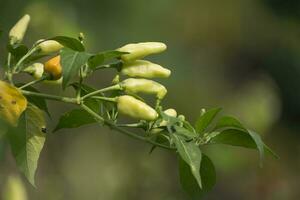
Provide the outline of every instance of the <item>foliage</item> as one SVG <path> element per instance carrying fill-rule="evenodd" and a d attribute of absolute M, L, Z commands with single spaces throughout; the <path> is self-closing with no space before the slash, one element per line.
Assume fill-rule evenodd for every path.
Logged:
<path fill-rule="evenodd" d="M 222 117 L 217 120 L 217 115 L 222 109 L 218 108 L 206 110 L 202 109 L 194 127 L 187 121 L 183 115 L 178 115 L 174 109 L 172 115 L 162 108 L 161 102 L 167 92 L 166 88 L 154 81 L 136 78 L 137 73 L 140 78 L 167 78 L 170 74 L 169 70 L 147 61 L 136 61 L 131 59 L 142 59 L 148 55 L 164 51 L 167 47 L 162 43 L 140 43 L 127 45 L 117 50 L 102 51 L 97 54 L 86 52 L 82 35 L 78 39 L 64 36 L 58 36 L 36 42 L 30 49 L 20 40 L 16 43 L 8 42 L 8 58 L 5 68 L 5 76 L 0 85 L 0 108 L 12 110 L 16 113 L 14 121 L 19 121 L 16 126 L 10 125 L 6 112 L 0 112 L 0 117 L 1 134 L 6 134 L 18 167 L 32 185 L 35 185 L 34 179 L 39 157 L 46 139 L 45 113 L 50 114 L 46 104 L 49 99 L 75 105 L 79 107 L 63 114 L 53 132 L 66 128 L 74 128 L 93 123 L 98 123 L 103 126 L 107 126 L 131 137 L 148 143 L 152 145 L 152 151 L 157 147 L 164 148 L 172 151 L 178 155 L 180 180 L 183 189 L 189 194 L 192 199 L 198 199 L 212 189 L 216 181 L 216 172 L 212 161 L 202 150 L 201 146 L 213 144 L 225 144 L 244 147 L 258 150 L 262 164 L 265 152 L 275 155 L 263 142 L 259 134 L 244 127 L 237 119 L 227 116 Z M 27 83 L 16 83 L 15 75 L 21 73 L 28 73 L 33 76 L 36 71 L 33 64 L 45 56 L 53 56 L 53 52 L 49 53 L 41 52 L 40 44 L 46 41 L 55 41 L 61 45 L 54 48 L 48 48 L 43 45 L 44 49 L 57 50 L 55 56 L 60 55 L 60 64 L 55 66 L 62 69 L 61 81 L 53 80 L 45 70 L 42 77 Z M 86 78 L 93 75 L 96 70 L 110 69 L 115 70 L 117 75 L 112 84 L 100 89 L 89 86 Z M 74 89 L 74 97 L 69 97 L 42 93 L 32 86 L 37 83 L 51 83 L 52 81 L 61 85 L 63 89 L 70 87 Z M 144 94 L 155 94 L 156 104 L 153 108 L 145 102 L 140 95 Z M 122 124 L 119 118 L 119 114 L 124 114 L 136 119 L 135 123 L 127 124 Z M 13 105 L 7 105 L 11 98 L 23 99 L 23 103 L 17 100 L 14 105 L 23 108 L 16 110 Z M 119 74 L 125 68 L 130 68 L 130 73 Z M 139 129 L 141 133 L 137 134 L 130 129 Z M 126 75 L 132 78 L 121 81 Z M 24 105 L 25 100 L 29 103 Z M 52 42 L 48 44 L 56 44 Z"/>

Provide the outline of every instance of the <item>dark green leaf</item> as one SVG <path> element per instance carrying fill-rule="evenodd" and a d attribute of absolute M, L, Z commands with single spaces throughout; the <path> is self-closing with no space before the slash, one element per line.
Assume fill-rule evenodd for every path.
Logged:
<path fill-rule="evenodd" d="M 15 60 L 18 60 L 25 55 L 28 51 L 27 45 L 26 47 L 24 44 L 16 44 L 14 45 L 8 45 L 7 48 L 10 53 L 17 59 Z"/>
<path fill-rule="evenodd" d="M 62 82 L 63 88 L 66 88 L 67 85 L 70 80 L 77 75 L 78 75 L 80 69 L 87 61 L 90 55 L 84 52 L 72 51 L 74 50 L 64 48 L 61 52 L 61 63 L 63 70 L 62 75 L 63 73 L 63 84 Z"/>
<path fill-rule="evenodd" d="M 202 188 L 203 189 L 199 188 L 198 184 L 190 170 L 189 166 L 186 162 L 181 159 L 179 159 L 179 168 L 180 182 L 183 189 L 190 197 L 192 200 L 196 200 L 200 199 L 207 193 L 212 190 L 216 182 L 216 174 L 214 165 L 210 159 L 204 154 L 202 154 L 202 158 L 201 163 L 200 172 L 202 184 Z"/>
<path fill-rule="evenodd" d="M 74 109 L 74 110 L 64 113 L 60 118 L 58 123 L 56 127 L 53 131 L 54 132 L 64 128 L 76 128 L 85 125 L 93 123 L 97 122 L 96 121 L 92 116 L 85 111 L 81 109 Z"/>
<path fill-rule="evenodd" d="M 235 128 L 240 129 L 246 131 L 246 129 L 238 120 L 233 117 L 229 116 L 225 116 L 221 118 L 216 125 L 215 130 L 225 128 Z"/>
<path fill-rule="evenodd" d="M 163 130 L 163 131 L 158 134 L 156 134 L 155 138 L 153 140 L 157 143 L 162 144 L 167 146 L 170 145 L 170 141 L 169 137 L 165 136 L 168 135 L 168 132 L 167 132 Z M 149 153 L 151 154 L 157 146 L 155 145 L 153 145 Z"/>
<path fill-rule="evenodd" d="M 207 128 L 221 109 L 222 108 L 213 108 L 215 109 L 211 109 L 205 112 L 201 115 L 200 116 L 197 120 L 195 126 L 196 131 L 199 133 L 203 133 Z"/>
<path fill-rule="evenodd" d="M 202 155 L 200 150 L 198 146 L 193 142 L 185 142 L 182 138 L 175 134 L 171 134 L 172 138 L 176 146 L 178 152 L 181 158 L 189 165 L 191 173 L 192 173 L 200 188 L 202 188 L 202 186 L 200 174 L 200 167 L 201 159 Z"/>
<path fill-rule="evenodd" d="M 54 40 L 58 42 L 65 47 L 66 47 L 75 51 L 79 51 L 80 52 L 85 51 L 85 49 L 82 43 L 77 39 L 71 37 L 63 36 L 57 36 L 55 37 L 47 39 L 50 40 Z"/>
<path fill-rule="evenodd" d="M 92 69 L 104 63 L 104 61 L 115 58 L 117 58 L 124 54 L 127 54 L 127 52 L 122 52 L 114 50 L 110 51 L 107 51 L 101 52 L 90 57 L 89 61 L 89 65 Z"/>
<path fill-rule="evenodd" d="M 10 145 L 18 167 L 24 174 L 32 185 L 34 185 L 34 178 L 37 167 L 39 157 L 45 141 L 45 136 L 46 136 L 44 132 L 46 124 L 44 119 L 43 112 L 33 105 L 29 104 L 27 108 L 19 121 L 18 127 L 9 129 L 8 134 Z"/>
<path fill-rule="evenodd" d="M 98 100 L 90 98 L 89 98 L 85 100 L 85 105 L 92 109 L 93 111 L 98 112 L 100 108 L 100 106 L 102 102 Z M 87 85 L 83 84 L 81 86 L 81 95 L 85 95 L 92 92 L 96 90 L 96 89 L 93 88 Z M 78 90 L 79 86 L 79 84 L 77 83 L 72 83 L 71 86 L 76 90 Z"/>
<path fill-rule="evenodd" d="M 35 96 L 26 96 L 26 97 L 28 101 L 36 106 L 47 113 L 48 115 L 49 117 L 50 115 L 47 104 L 46 100 L 44 98 Z M 38 93 L 41 93 L 38 90 L 30 86 L 29 86 L 25 88 L 27 89 L 26 90 Z"/>
<path fill-rule="evenodd" d="M 211 135 L 210 143 L 219 144 L 226 144 L 236 146 L 240 146 L 242 147 L 255 149 L 259 150 L 261 163 L 264 157 L 264 153 L 265 151 L 277 157 L 262 141 L 260 135 L 252 131 L 245 131 L 237 129 L 227 129 L 220 132 L 213 132 Z"/>
<path fill-rule="evenodd" d="M 0 117 L 0 141 L 2 139 L 7 132 L 8 130 L 8 126 L 6 122 L 4 122 Z"/>

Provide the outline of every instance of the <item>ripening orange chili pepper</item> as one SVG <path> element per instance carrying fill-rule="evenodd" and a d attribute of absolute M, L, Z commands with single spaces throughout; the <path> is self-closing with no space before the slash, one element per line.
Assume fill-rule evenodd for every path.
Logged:
<path fill-rule="evenodd" d="M 49 60 L 44 64 L 44 68 L 45 72 L 48 72 L 52 77 L 52 79 L 56 80 L 61 78 L 62 74 L 62 67 L 60 63 L 60 56 L 55 56 L 57 57 L 54 57 Z"/>

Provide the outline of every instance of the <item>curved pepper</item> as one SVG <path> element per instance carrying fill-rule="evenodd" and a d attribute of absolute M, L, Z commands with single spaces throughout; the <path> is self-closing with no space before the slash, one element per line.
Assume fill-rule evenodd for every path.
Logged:
<path fill-rule="evenodd" d="M 148 61 L 142 60 L 136 60 L 136 61 L 129 63 L 124 63 L 122 67 L 121 73 L 128 76 L 133 77 L 152 78 L 166 78 L 170 76 L 171 72 L 170 70 L 163 67 L 159 65 Z"/>
<path fill-rule="evenodd" d="M 117 103 L 118 111 L 123 114 L 130 116 L 137 119 L 143 120 L 147 120 L 151 121 L 156 119 L 158 117 L 158 113 L 151 107 L 145 103 L 131 96 L 127 95 L 122 95 L 124 96 L 119 96 L 117 99 Z"/>
<path fill-rule="evenodd" d="M 122 47 L 117 49 L 118 51 L 127 52 L 130 54 L 125 54 L 121 56 L 121 59 L 125 62 L 131 62 L 135 60 L 143 58 L 148 55 L 160 53 L 166 50 L 167 46 L 163 43 L 159 42 L 145 42 L 141 43 L 134 43 L 128 44 Z"/>
<path fill-rule="evenodd" d="M 47 54 L 56 52 L 62 49 L 63 47 L 63 45 L 62 45 L 56 41 L 54 40 L 46 40 L 38 44 L 38 48 L 40 49 L 41 53 L 43 53 Z"/>
<path fill-rule="evenodd" d="M 163 99 L 167 92 L 167 89 L 162 85 L 154 81 L 146 79 L 140 79 L 130 78 L 125 80 L 120 83 L 125 92 L 132 93 L 140 93 L 155 94 L 158 99 Z"/>
<path fill-rule="evenodd" d="M 30 16 L 27 14 L 26 14 L 12 27 L 9 33 L 10 43 L 13 44 L 20 43 L 22 41 L 27 29 L 28 25 L 30 21 Z"/>

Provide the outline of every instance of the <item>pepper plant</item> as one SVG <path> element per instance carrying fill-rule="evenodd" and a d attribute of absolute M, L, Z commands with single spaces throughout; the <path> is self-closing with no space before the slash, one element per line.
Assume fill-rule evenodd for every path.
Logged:
<path fill-rule="evenodd" d="M 87 51 L 84 45 L 84 38 L 82 34 L 77 38 L 58 36 L 38 40 L 29 49 L 22 41 L 30 20 L 29 15 L 24 15 L 9 32 L 9 38 L 7 47 L 8 57 L 3 69 L 4 73 L 0 82 L 0 103 L 1 135 L 8 139 L 19 170 L 25 175 L 31 184 L 35 185 L 34 178 L 38 163 L 39 156 L 47 136 L 46 131 L 45 114 L 49 114 L 47 107 L 47 101 L 51 100 L 76 105 L 77 108 L 62 114 L 56 127 L 53 131 L 69 128 L 76 128 L 86 124 L 97 123 L 102 126 L 107 126 L 116 131 L 151 145 L 151 152 L 157 147 L 169 150 L 178 156 L 180 180 L 183 189 L 194 199 L 198 198 L 213 188 L 216 180 L 215 168 L 211 160 L 202 150 L 203 145 L 220 144 L 225 144 L 250 148 L 258 150 L 262 162 L 265 152 L 275 155 L 263 142 L 259 134 L 246 128 L 235 118 L 228 116 L 221 117 L 216 122 L 215 118 L 221 109 L 217 108 L 207 110 L 203 109 L 194 126 L 172 108 L 164 109 L 161 103 L 168 91 L 162 84 L 149 79 L 156 78 L 168 78 L 171 74 L 170 70 L 159 65 L 142 59 L 149 55 L 163 52 L 167 48 L 165 44 L 158 42 L 151 42 L 128 44 L 115 50 L 105 51 L 94 54 Z M 110 83 L 101 88 L 93 88 L 87 83 L 86 78 L 94 75 L 94 71 L 114 70 L 116 75 Z M 64 91 L 68 86 L 74 89 L 74 96 L 63 96 L 41 92 L 34 87 L 37 83 L 42 84 L 60 84 Z M 17 74 L 26 73 L 33 77 L 32 81 L 25 83 L 19 83 Z M 144 94 L 152 95 L 156 101 L 155 105 L 150 105 L 142 98 Z M 133 123 L 125 123 L 119 118 L 123 115 L 133 119 Z M 40 63 L 40 59 L 49 59 L 44 63 Z M 139 130 L 138 135 L 133 129 Z"/>

